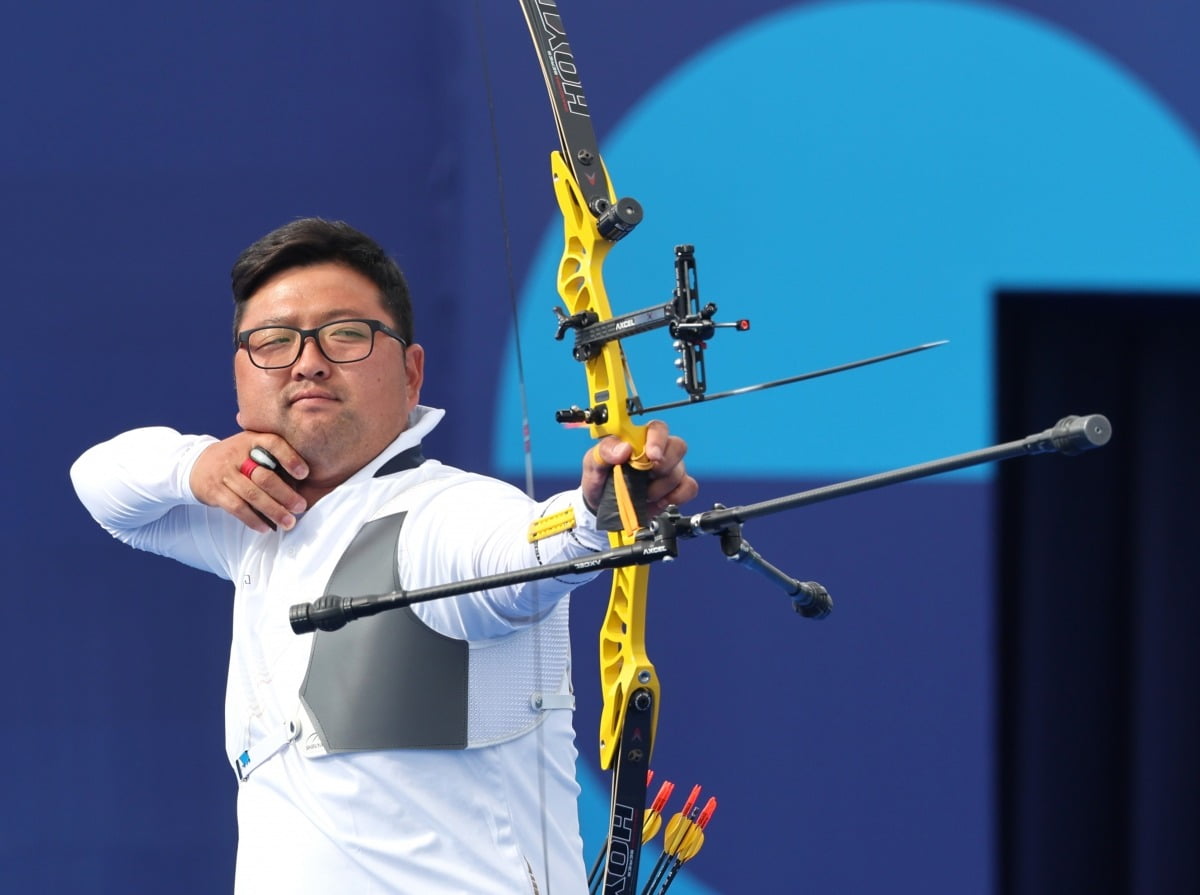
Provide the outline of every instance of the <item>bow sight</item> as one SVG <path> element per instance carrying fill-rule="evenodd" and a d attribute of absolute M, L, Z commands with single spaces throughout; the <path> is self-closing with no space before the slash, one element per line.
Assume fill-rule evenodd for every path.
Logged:
<path fill-rule="evenodd" d="M 723 323 L 712 320 L 718 309 L 715 303 L 700 305 L 694 246 L 678 244 L 675 248 L 675 288 L 672 300 L 664 304 L 601 320 L 596 312 L 589 309 L 568 316 L 558 305 L 552 309 L 558 321 L 554 339 L 562 342 L 568 329 L 576 331 L 572 354 L 575 360 L 585 362 L 596 357 L 605 344 L 666 327 L 674 341 L 672 346 L 680 355 L 674 365 L 682 371 L 675 384 L 687 391 L 688 399 L 644 406 L 639 395 L 633 389 L 625 401 L 628 416 L 637 416 L 750 393 L 839 373 L 916 353 L 947 344 L 949 340 L 939 340 L 784 378 L 708 394 L 704 352 L 717 329 L 732 329 L 738 332 L 750 331 L 750 320 L 745 318 Z M 565 424 L 603 425 L 609 418 L 608 405 L 601 403 L 589 408 L 572 407 L 554 412 L 556 421 Z"/>
<path fill-rule="evenodd" d="M 694 246 L 679 245 L 675 247 L 675 273 L 676 285 L 671 302 L 602 320 L 593 310 L 587 310 L 568 316 L 557 306 L 553 309 L 558 321 L 555 339 L 562 341 L 568 328 L 576 330 L 572 354 L 577 361 L 584 362 L 594 357 L 605 343 L 666 327 L 674 340 L 673 347 L 681 355 L 674 364 L 683 372 L 676 383 L 688 393 L 690 399 L 679 404 L 703 400 L 707 389 L 704 358 L 707 343 L 719 328 L 729 328 L 742 332 L 750 330 L 750 320 L 742 319 L 729 323 L 717 323 L 713 319 L 718 307 L 713 303 L 700 305 Z M 602 405 L 596 408 L 583 409 L 576 407 L 555 412 L 559 423 L 581 423 L 603 422 L 597 415 L 608 413 Z M 632 416 L 664 409 L 664 405 L 644 409 L 639 397 L 634 393 L 627 400 L 627 410 Z"/>

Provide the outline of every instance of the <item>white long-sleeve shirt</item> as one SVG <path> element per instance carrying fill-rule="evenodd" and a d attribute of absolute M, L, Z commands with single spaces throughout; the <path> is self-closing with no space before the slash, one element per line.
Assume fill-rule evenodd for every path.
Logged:
<path fill-rule="evenodd" d="M 543 723 L 510 741 L 466 750 L 388 750 L 313 757 L 313 737 L 297 705 L 314 635 L 296 636 L 288 625 L 288 607 L 320 597 L 339 558 L 364 523 L 400 508 L 409 513 L 399 535 L 399 572 L 406 591 L 577 557 L 608 546 L 576 488 L 538 504 L 505 483 L 427 461 L 417 468 L 375 478 L 375 473 L 390 457 L 419 444 L 444 412 L 419 406 L 402 434 L 378 457 L 303 514 L 292 531 L 255 532 L 227 513 L 198 503 L 188 484 L 193 464 L 214 437 L 182 435 L 166 427 L 134 430 L 88 450 L 71 469 L 80 500 L 107 531 L 129 544 L 214 573 L 235 583 L 233 638 L 226 698 L 226 743 L 231 765 L 246 751 L 271 741 L 289 723 L 301 719 L 300 737 L 257 766 L 238 789 L 239 842 L 236 893 L 353 893 L 577 893 L 585 889 L 576 807 L 574 735 L 568 711 L 547 711 Z M 413 611 L 436 632 L 470 642 L 472 650 L 502 648 L 542 618 L 565 622 L 569 591 L 587 578 L 551 579 L 416 605 Z M 580 525 L 531 545 L 525 536 L 530 521 L 570 506 Z M 559 657 L 563 679 L 569 679 L 569 655 L 557 641 L 534 654 Z M 565 637 L 565 624 L 538 626 L 556 630 Z"/>

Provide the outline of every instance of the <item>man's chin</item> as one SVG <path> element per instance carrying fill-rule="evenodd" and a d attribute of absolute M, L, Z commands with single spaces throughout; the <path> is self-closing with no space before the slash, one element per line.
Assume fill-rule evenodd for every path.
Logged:
<path fill-rule="evenodd" d="M 289 420 L 286 426 L 281 426 L 279 433 L 310 464 L 323 460 L 336 459 L 344 455 L 348 448 L 352 448 L 357 438 L 353 427 L 346 425 L 345 421 L 327 416 L 317 417 L 312 414 L 303 414 Z"/>

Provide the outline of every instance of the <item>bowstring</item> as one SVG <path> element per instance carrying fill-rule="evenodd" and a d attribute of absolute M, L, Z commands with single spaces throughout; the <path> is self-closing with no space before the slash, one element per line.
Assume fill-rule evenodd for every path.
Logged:
<path fill-rule="evenodd" d="M 514 350 L 517 370 L 521 417 L 525 482 L 525 492 L 531 500 L 535 499 L 529 408 L 520 332 L 520 322 L 513 267 L 513 256 L 493 92 L 485 31 L 479 0 L 472 0 L 488 114 L 489 129 L 497 183 L 498 209 L 503 240 L 507 288 L 511 313 Z M 537 775 L 542 863 L 541 872 L 546 888 L 546 895 L 550 895 L 551 880 L 549 856 L 549 838 L 546 783 L 545 740 L 545 716 L 535 726 L 537 762 Z M 535 678 L 540 678 L 542 673 L 541 635 L 539 630 L 532 638 Z M 539 623 L 543 622 L 539 582 L 533 582 L 532 617 Z M 532 885 L 537 893 L 539 887 L 530 867 Z"/>

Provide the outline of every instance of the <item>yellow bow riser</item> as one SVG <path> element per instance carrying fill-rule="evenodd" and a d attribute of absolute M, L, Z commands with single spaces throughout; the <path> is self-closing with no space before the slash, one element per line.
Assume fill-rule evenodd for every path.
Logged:
<path fill-rule="evenodd" d="M 637 689 L 647 690 L 653 698 L 652 727 L 657 728 L 660 682 L 646 654 L 643 635 L 649 572 L 647 565 L 614 570 L 609 607 L 600 636 L 600 672 L 604 699 L 599 736 L 601 766 L 610 769 L 619 738 L 628 698 Z M 594 215 L 585 207 L 576 179 L 558 151 L 550 154 L 554 189 L 564 222 L 564 248 L 558 271 L 558 289 L 569 315 L 591 310 L 601 321 L 612 316 L 602 277 L 603 263 L 613 243 L 599 235 Z M 631 445 L 635 452 L 630 464 L 636 468 L 649 466 L 644 457 L 645 427 L 633 424 L 627 411 L 629 392 L 627 363 L 619 340 L 605 343 L 585 364 L 591 409 L 601 417 L 589 423 L 589 432 L 596 440 L 612 434 Z M 609 533 L 613 547 L 631 544 L 638 525 L 636 513 L 618 486 L 623 531 Z"/>

